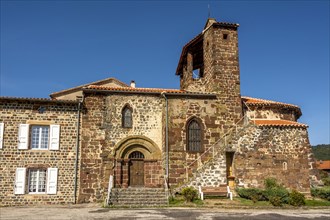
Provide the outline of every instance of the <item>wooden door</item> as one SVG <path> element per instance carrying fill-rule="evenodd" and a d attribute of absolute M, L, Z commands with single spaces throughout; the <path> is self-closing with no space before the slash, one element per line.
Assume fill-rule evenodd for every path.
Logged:
<path fill-rule="evenodd" d="M 144 186 L 144 163 L 143 159 L 131 159 L 130 164 L 130 170 L 129 172 L 130 176 L 130 186 Z"/>

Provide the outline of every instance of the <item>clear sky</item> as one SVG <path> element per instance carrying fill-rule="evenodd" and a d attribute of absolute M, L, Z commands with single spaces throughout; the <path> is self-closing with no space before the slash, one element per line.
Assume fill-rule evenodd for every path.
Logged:
<path fill-rule="evenodd" d="M 1 0 L 1 58 L 0 95 L 19 97 L 47 97 L 50 93 L 110 77 L 114 77 L 126 83 L 135 80 L 138 87 L 179 88 L 179 78 L 175 73 L 182 47 L 190 40 L 201 32 L 208 16 L 208 3 L 210 7 L 210 15 L 219 21 L 239 23 L 239 46 L 242 95 L 296 104 L 301 107 L 303 114 L 299 121 L 309 125 L 310 140 L 312 144 L 329 144 L 329 4 L 328 0 L 292 1 L 114 1 L 59 1 L 55 0 L 41 1 L 9 1 Z"/>

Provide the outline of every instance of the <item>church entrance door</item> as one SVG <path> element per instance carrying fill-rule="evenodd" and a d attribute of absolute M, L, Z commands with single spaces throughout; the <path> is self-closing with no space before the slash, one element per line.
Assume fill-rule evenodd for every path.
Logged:
<path fill-rule="evenodd" d="M 129 164 L 129 185 L 133 187 L 143 187 L 144 185 L 144 156 L 141 152 L 137 151 L 133 151 L 129 156 L 130 161 Z"/>

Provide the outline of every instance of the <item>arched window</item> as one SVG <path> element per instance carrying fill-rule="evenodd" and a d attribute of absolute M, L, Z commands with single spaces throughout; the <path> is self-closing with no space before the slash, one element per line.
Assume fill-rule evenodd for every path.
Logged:
<path fill-rule="evenodd" d="M 126 105 L 122 111 L 122 127 L 127 128 L 131 128 L 132 126 L 132 110 L 127 106 Z"/>
<path fill-rule="evenodd" d="M 133 152 L 129 155 L 130 160 L 131 159 L 144 159 L 144 157 L 143 153 L 142 153 L 138 151 L 135 151 Z"/>
<path fill-rule="evenodd" d="M 200 124 L 194 119 L 190 121 L 187 127 L 187 150 L 193 152 L 198 152 L 202 151 L 202 133 Z"/>

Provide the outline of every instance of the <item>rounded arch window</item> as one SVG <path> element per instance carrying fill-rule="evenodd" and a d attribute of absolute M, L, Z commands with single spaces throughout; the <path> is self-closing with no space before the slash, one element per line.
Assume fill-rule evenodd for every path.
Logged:
<path fill-rule="evenodd" d="M 131 128 L 132 126 L 132 110 L 129 106 L 125 106 L 122 111 L 122 127 L 127 128 Z"/>
<path fill-rule="evenodd" d="M 198 152 L 202 151 L 202 131 L 200 123 L 195 119 L 193 119 L 188 123 L 187 130 L 187 150 L 193 152 Z"/>
<path fill-rule="evenodd" d="M 144 154 L 139 151 L 135 151 L 131 153 L 130 152 L 129 158 L 132 159 L 144 159 Z"/>

